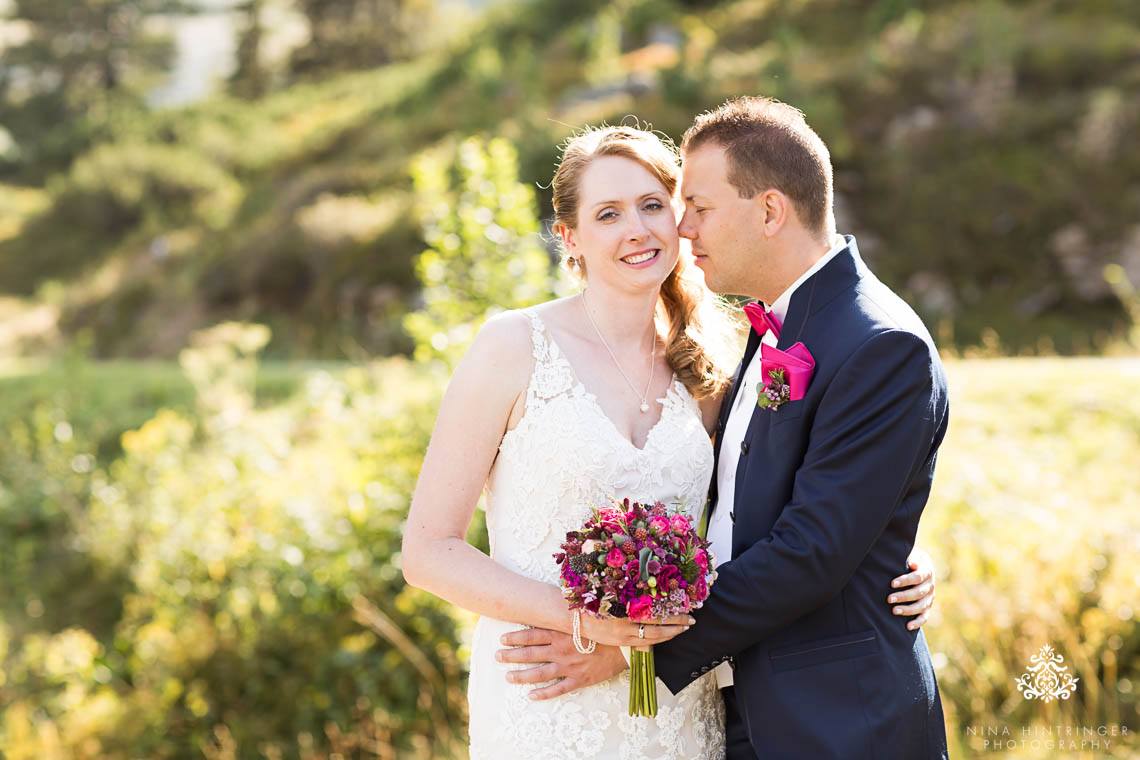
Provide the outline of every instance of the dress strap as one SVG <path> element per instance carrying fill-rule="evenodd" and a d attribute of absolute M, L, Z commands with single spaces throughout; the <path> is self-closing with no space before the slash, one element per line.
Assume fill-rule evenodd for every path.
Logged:
<path fill-rule="evenodd" d="M 567 392 L 572 388 L 574 380 L 570 365 L 560 353 L 557 347 L 549 337 L 548 332 L 541 318 L 531 309 L 522 310 L 530 317 L 532 328 L 532 342 L 534 361 L 532 377 L 527 393 L 527 405 L 528 409 L 544 400 L 549 399 Z"/>
<path fill-rule="evenodd" d="M 548 359 L 550 353 L 548 343 L 545 334 L 545 325 L 537 314 L 531 308 L 522 310 L 529 316 L 532 328 L 532 341 L 533 355 L 537 363 Z"/>

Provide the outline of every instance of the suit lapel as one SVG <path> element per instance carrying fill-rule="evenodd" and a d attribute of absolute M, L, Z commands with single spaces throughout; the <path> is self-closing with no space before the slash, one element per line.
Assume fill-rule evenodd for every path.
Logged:
<path fill-rule="evenodd" d="M 802 285 L 793 294 L 777 345 L 779 349 L 785 351 L 797 342 L 801 341 L 809 318 L 843 291 L 852 286 L 868 272 L 860 257 L 856 243 L 852 236 L 846 236 L 847 246 Z"/>
<path fill-rule="evenodd" d="M 813 307 L 817 288 L 827 267 L 817 273 L 796 290 L 792 297 L 783 327 L 777 342 L 777 349 L 785 351 L 800 340 L 807 320 Z"/>

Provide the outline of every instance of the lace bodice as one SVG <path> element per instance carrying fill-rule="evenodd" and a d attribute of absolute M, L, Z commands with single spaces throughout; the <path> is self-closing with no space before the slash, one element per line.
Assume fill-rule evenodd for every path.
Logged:
<path fill-rule="evenodd" d="M 517 427 L 505 434 L 485 492 L 491 557 L 517 573 L 549 583 L 558 583 L 558 567 L 553 558 L 567 532 L 582 526 L 594 506 L 604 506 L 611 497 L 681 505 L 695 522 L 701 515 L 713 466 L 712 446 L 701 422 L 699 405 L 675 378 L 663 399 L 661 416 L 639 449 L 618 431 L 591 393 L 587 392 L 536 313 L 526 312 L 531 320 L 534 368 L 526 393 L 525 412 Z M 520 625 L 483 618 L 477 627 L 473 643 L 470 689 L 472 760 L 530 757 L 623 760 L 652 760 L 723 757 L 723 707 L 712 680 L 704 677 L 675 697 L 659 684 L 659 714 L 655 720 L 628 717 L 628 671 L 613 680 L 545 702 L 532 702 L 525 697 L 531 687 L 510 686 L 503 677 L 508 666 L 493 661 L 499 635 Z"/>
<path fill-rule="evenodd" d="M 552 560 L 567 532 L 581 526 L 590 515 L 591 506 L 604 506 L 611 498 L 638 500 L 654 499 L 683 506 L 695 521 L 701 515 L 712 470 L 712 447 L 702 424 L 698 404 L 679 381 L 673 380 L 664 398 L 662 414 L 640 449 L 623 436 L 601 409 L 594 395 L 585 390 L 555 342 L 549 339 L 540 318 L 531 313 L 535 366 L 527 392 L 525 413 L 517 427 L 506 433 L 488 483 L 486 502 L 492 557 L 519 573 L 556 584 L 559 570 Z"/>

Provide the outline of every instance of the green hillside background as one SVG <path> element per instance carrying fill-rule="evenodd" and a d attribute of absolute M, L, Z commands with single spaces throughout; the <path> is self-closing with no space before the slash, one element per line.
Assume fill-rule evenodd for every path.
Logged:
<path fill-rule="evenodd" d="M 1026 727 L 1104 728 L 1098 745 L 1001 747 L 1015 758 L 1122 758 L 1136 755 L 1140 580 L 1140 297 L 1140 5 L 1130 0 L 619 0 L 526 0 L 447 5 L 429 0 L 251 0 L 203 5 L 175 0 L 9 0 L 0 3 L 0 607 L 0 758 L 465 758 L 464 680 L 471 616 L 403 584 L 398 550 L 403 521 L 448 371 L 486 315 L 573 291 L 554 263 L 548 188 L 562 141 L 583 125 L 638 120 L 677 140 L 695 114 L 739 93 L 773 95 L 800 107 L 833 150 L 840 231 L 855 233 L 872 268 L 921 312 L 946 354 L 953 418 L 919 540 L 938 561 L 938 600 L 926 630 L 942 690 L 953 757 L 987 757 Z M 224 5 L 238 32 L 231 65 L 209 93 L 174 106 L 157 98 L 180 58 L 169 20 L 201 17 Z M 1015 683 L 1044 644 L 1054 645 L 1081 684 L 1072 700 L 1026 701 Z M 468 538 L 487 548 L 479 519 Z"/>
<path fill-rule="evenodd" d="M 424 245 L 410 192 L 409 162 L 422 151 L 475 133 L 505 137 L 520 151 L 519 180 L 535 188 L 549 183 L 562 141 L 577 127 L 635 117 L 678 139 L 694 114 L 741 92 L 773 95 L 799 106 L 833 149 L 841 229 L 856 233 L 875 270 L 939 326 L 946 346 L 978 346 L 989 328 L 1015 353 L 1091 353 L 1105 350 L 1127 327 L 1124 310 L 1103 276 L 1104 265 L 1116 262 L 1140 282 L 1140 154 L 1134 138 L 1140 121 L 1140 6 L 1126 0 L 921 2 L 917 0 L 688 2 L 633 0 L 616 1 L 498 3 L 413 59 L 352 72 L 354 34 L 369 39 L 368 30 L 335 27 L 345 39 L 300 56 L 289 71 L 246 73 L 217 95 L 182 108 L 151 109 L 125 91 L 93 94 L 83 78 L 35 123 L 28 112 L 34 100 L 0 110 L 0 121 L 17 138 L 0 170 L 0 286 L 9 312 L 39 305 L 0 337 L 8 347 L 56 346 L 87 330 L 95 356 L 175 357 L 193 330 L 227 319 L 255 320 L 274 327 L 271 356 L 351 359 L 407 352 L 411 343 L 399 327 L 401 314 L 417 304 L 413 261 Z M 449 28 L 430 3 L 326 0 L 322 6 L 390 6 L 404 9 L 408 28 Z M 373 38 L 419 38 L 378 17 Z M 548 192 L 541 191 L 538 215 L 549 219 Z M 141 64 L 124 70 L 120 90 L 129 85 Z"/>

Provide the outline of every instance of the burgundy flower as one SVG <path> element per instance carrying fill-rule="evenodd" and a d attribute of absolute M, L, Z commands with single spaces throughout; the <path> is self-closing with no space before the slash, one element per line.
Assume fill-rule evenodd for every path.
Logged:
<path fill-rule="evenodd" d="M 670 564 L 664 564 L 657 574 L 657 579 L 658 587 L 667 587 L 671 581 L 675 581 L 679 582 L 681 578 L 681 571 L 676 565 Z"/>

